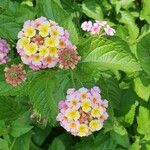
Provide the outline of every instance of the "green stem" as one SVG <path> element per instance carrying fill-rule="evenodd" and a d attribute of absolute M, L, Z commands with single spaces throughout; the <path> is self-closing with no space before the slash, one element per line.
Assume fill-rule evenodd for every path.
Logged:
<path fill-rule="evenodd" d="M 71 78 L 73 85 L 74 88 L 76 86 L 74 81 L 74 77 L 72 69 L 71 72 Z"/>
<path fill-rule="evenodd" d="M 17 137 L 16 139 L 15 137 L 10 147 L 10 150 L 12 150 L 16 141 Z"/>

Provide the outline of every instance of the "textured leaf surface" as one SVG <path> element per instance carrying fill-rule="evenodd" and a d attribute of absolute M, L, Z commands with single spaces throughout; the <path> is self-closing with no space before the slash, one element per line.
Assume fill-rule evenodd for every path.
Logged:
<path fill-rule="evenodd" d="M 49 150 L 61 150 L 59 149 L 63 150 L 66 150 L 64 143 L 60 140 L 62 139 L 56 138 L 55 138 L 52 143 L 51 148 L 50 146 Z"/>
<path fill-rule="evenodd" d="M 27 82 L 23 83 L 18 86 L 15 87 L 9 84 L 8 85 L 5 81 L 1 81 L 3 82 L 0 82 L 0 96 L 10 96 L 23 95 L 27 95 L 28 93 L 27 94 L 28 87 L 28 83 Z"/>
<path fill-rule="evenodd" d="M 130 50 L 126 42 L 125 42 L 119 38 L 115 37 L 110 39 L 102 38 L 95 37 L 95 38 L 90 39 L 86 40 L 85 38 L 85 42 L 80 46 L 80 50 L 82 58 L 83 58 L 82 63 L 84 63 L 95 64 L 95 67 L 102 68 L 100 67 L 104 67 L 107 69 L 111 69 L 111 70 L 115 69 L 116 70 L 120 70 L 128 72 L 132 72 L 139 71 L 140 69 L 140 67 L 137 61 L 134 57 L 130 52 Z"/>
<path fill-rule="evenodd" d="M 117 145 L 116 141 L 113 139 L 109 133 L 107 134 L 99 133 L 96 137 L 94 141 L 94 145 L 92 149 L 97 150 L 106 150 L 110 149 L 111 150 L 115 150 Z"/>
<path fill-rule="evenodd" d="M 32 10 L 27 6 L 24 5 L 20 6 L 19 3 L 10 1 L 11 0 L 3 0 L 3 2 L 0 2 L 0 35 L 4 38 L 8 39 L 10 41 L 17 39 L 17 35 L 24 21 L 31 19 L 33 19 L 35 15 L 34 9 L 32 7 Z"/>
<path fill-rule="evenodd" d="M 98 3 L 94 0 L 95 1 L 88 0 L 84 0 L 82 5 L 82 9 L 83 13 L 86 13 L 84 14 L 91 18 L 98 20 L 102 20 L 103 16 L 103 14 L 102 10 L 100 6 L 100 3 Z"/>
<path fill-rule="evenodd" d="M 139 114 L 137 118 L 138 128 L 137 126 L 137 131 L 141 134 L 145 134 L 150 133 L 150 127 L 149 129 L 150 125 L 150 109 L 146 108 L 147 107 L 140 106 L 139 109 Z"/>
<path fill-rule="evenodd" d="M 122 126 L 115 125 L 113 128 L 113 131 L 111 133 L 112 137 L 116 142 L 118 144 L 124 147 L 128 148 L 129 146 L 129 141 L 128 134 L 125 128 Z"/>
<path fill-rule="evenodd" d="M 143 100 L 148 101 L 148 100 L 150 96 L 150 84 L 149 84 L 147 80 L 146 83 L 146 84 L 142 82 L 142 80 L 138 77 L 139 78 L 135 78 L 134 81 L 134 89 L 139 97 L 141 97 Z"/>
<path fill-rule="evenodd" d="M 31 135 L 31 132 L 29 132 L 15 139 L 14 140 L 14 144 L 12 148 L 12 150 L 30 150 Z"/>
<path fill-rule="evenodd" d="M 116 112 L 116 115 L 119 116 L 119 117 L 121 121 L 122 122 L 123 122 L 125 126 L 131 126 L 134 120 L 135 116 L 136 109 L 139 103 L 138 102 L 139 98 L 138 97 L 134 92 L 133 90 L 129 89 L 128 90 L 124 90 L 122 93 L 122 95 L 119 107 L 119 111 Z"/>
<path fill-rule="evenodd" d="M 20 103 L 16 101 L 12 98 L 8 97 L 0 97 L 0 119 L 3 120 L 3 119 L 6 120 L 13 120 L 20 116 L 25 110 L 25 109 Z"/>
<path fill-rule="evenodd" d="M 34 108 L 37 109 L 38 112 L 47 119 L 51 121 L 52 124 L 57 121 L 56 120 L 55 118 L 58 110 L 57 103 L 57 101 L 56 101 L 54 96 L 53 95 L 57 89 L 58 83 L 54 74 L 55 73 L 49 73 L 41 75 L 33 80 L 30 87 L 29 92 L 29 96 L 33 105 Z"/>
<path fill-rule="evenodd" d="M 19 137 L 24 134 L 28 132 L 32 129 L 32 126 L 29 125 L 29 120 L 30 116 L 29 118 L 29 112 L 24 113 L 21 117 L 20 117 L 12 123 L 11 128 L 10 134 L 14 137 Z"/>
<path fill-rule="evenodd" d="M 138 42 L 137 47 L 137 55 L 141 65 L 145 72 L 149 75 L 150 75 L 150 34 L 149 34 L 145 36 Z"/>
<path fill-rule="evenodd" d="M 135 117 L 136 110 L 138 103 L 139 102 L 135 102 L 135 104 L 132 104 L 131 108 L 127 113 L 126 115 L 125 113 L 124 119 L 123 119 L 126 124 L 128 124 L 128 126 L 132 125 Z"/>
<path fill-rule="evenodd" d="M 118 108 L 120 107 L 118 107 L 120 103 L 121 95 L 121 91 L 119 87 L 119 84 L 117 80 L 111 77 L 109 78 L 101 76 L 99 82 L 99 86 L 101 89 L 103 98 L 107 99 L 112 104 L 113 108 L 119 109 Z"/>
<path fill-rule="evenodd" d="M 139 30 L 136 24 L 135 25 L 135 20 L 133 15 L 130 13 L 126 11 L 121 11 L 121 17 L 120 22 L 125 24 L 127 26 L 130 37 L 129 42 L 131 42 L 135 40 L 138 36 L 139 32 Z M 133 31 L 134 28 L 134 33 Z"/>
<path fill-rule="evenodd" d="M 149 24 L 150 22 L 150 1 L 148 0 L 142 0 L 143 7 L 140 14 L 140 18 L 141 20 L 145 19 Z"/>

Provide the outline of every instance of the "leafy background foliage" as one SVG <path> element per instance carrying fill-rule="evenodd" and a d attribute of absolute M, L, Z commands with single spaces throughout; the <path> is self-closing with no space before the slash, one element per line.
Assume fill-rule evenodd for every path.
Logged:
<path fill-rule="evenodd" d="M 13 58 L 11 62 L 5 65 L 0 65 L 0 149 L 5 150 L 96 150 L 150 150 L 150 59 L 150 0 L 0 0 L 0 37 L 4 38 L 10 43 L 11 47 L 10 57 Z M 17 33 L 22 28 L 23 22 L 30 19 L 34 19 L 41 16 L 44 16 L 57 22 L 70 32 L 72 42 L 78 47 L 78 51 L 82 59 L 75 70 L 60 70 L 50 69 L 36 72 L 32 71 L 25 65 L 28 78 L 26 82 L 16 87 L 12 87 L 5 82 L 4 73 L 4 68 L 12 64 L 16 64 L 21 62 L 19 57 L 16 52 L 15 46 L 17 39 Z M 57 103 L 66 96 L 66 90 L 71 87 L 79 88 L 80 86 L 91 87 L 98 84 L 102 91 L 102 97 L 109 101 L 109 117 L 102 130 L 84 138 L 73 137 L 61 128 L 56 121 L 56 116 L 58 112 Z M 80 26 L 84 20 L 107 20 L 116 30 L 116 37 L 92 37 L 81 31 Z M 42 125 L 30 119 L 32 108 L 33 108 L 46 119 L 46 123 Z"/>

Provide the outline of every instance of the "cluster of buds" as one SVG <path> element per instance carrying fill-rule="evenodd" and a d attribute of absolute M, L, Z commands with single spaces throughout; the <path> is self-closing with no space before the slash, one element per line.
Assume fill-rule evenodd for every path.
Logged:
<path fill-rule="evenodd" d="M 26 71 L 24 69 L 22 64 L 17 64 L 19 65 L 11 65 L 10 67 L 6 67 L 4 70 L 5 72 L 5 76 L 6 82 L 12 85 L 12 86 L 16 86 L 20 84 L 26 80 Z"/>
<path fill-rule="evenodd" d="M 7 55 L 8 55 L 10 49 L 10 45 L 3 39 L 0 38 L 0 64 L 2 64 L 7 63 L 9 59 Z"/>
<path fill-rule="evenodd" d="M 60 101 L 59 104 L 60 113 L 58 115 L 56 119 L 59 121 L 61 126 L 73 135 L 82 137 L 83 136 L 87 136 L 91 134 L 92 134 L 92 132 L 100 130 L 103 126 L 104 121 L 108 118 L 108 113 L 107 115 L 106 109 L 108 106 L 108 101 L 106 100 L 102 100 L 101 98 L 100 91 L 99 87 L 94 87 L 90 89 L 88 89 L 83 87 L 78 90 L 72 89 L 68 89 L 66 99 L 65 101 Z"/>
<path fill-rule="evenodd" d="M 74 47 L 70 41 L 69 38 L 69 34 L 65 29 L 61 27 L 55 22 L 51 20 L 49 20 L 44 17 L 41 17 L 33 21 L 29 20 L 24 23 L 23 29 L 19 32 L 18 37 L 19 39 L 17 43 L 17 50 L 21 57 L 22 61 L 34 70 L 37 70 L 47 68 L 51 68 L 55 67 L 60 61 L 60 64 L 61 68 L 74 68 L 78 60 L 76 57 L 79 57 L 78 56 L 75 49 L 72 57 L 72 49 L 74 49 Z M 69 55 L 70 57 L 65 58 L 65 60 L 61 57 L 64 52 L 62 51 L 64 50 L 71 54 Z M 74 56 L 75 54 L 76 56 L 75 58 Z M 66 64 L 66 60 L 67 58 L 67 62 Z M 61 60 L 58 59 L 60 58 Z"/>
<path fill-rule="evenodd" d="M 42 125 L 46 125 L 47 122 L 45 118 L 43 117 L 41 117 L 43 116 L 39 113 L 34 109 L 35 110 L 32 110 L 30 117 L 31 119 L 36 121 L 38 123 Z"/>
<path fill-rule="evenodd" d="M 116 31 L 112 28 L 110 27 L 106 21 L 100 21 L 96 20 L 95 23 L 93 23 L 90 21 L 86 21 L 81 24 L 81 28 L 85 31 L 90 32 L 92 34 L 104 34 L 109 36 L 113 36 L 114 35 Z"/>

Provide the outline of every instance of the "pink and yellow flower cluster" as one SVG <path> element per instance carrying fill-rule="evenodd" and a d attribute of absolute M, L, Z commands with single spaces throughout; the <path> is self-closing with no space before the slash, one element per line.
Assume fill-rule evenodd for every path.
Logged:
<path fill-rule="evenodd" d="M 15 86 L 19 85 L 26 80 L 26 71 L 24 69 L 22 64 L 17 64 L 19 65 L 12 65 L 9 67 L 7 67 L 4 69 L 5 73 L 5 78 L 7 83 L 13 85 L 11 86 Z"/>
<path fill-rule="evenodd" d="M 0 64 L 3 64 L 8 62 L 9 58 L 8 59 L 8 54 L 10 49 L 10 45 L 3 39 L 0 38 Z"/>
<path fill-rule="evenodd" d="M 58 51 L 64 49 L 68 48 L 68 49 L 72 48 L 72 45 L 69 39 L 69 34 L 65 29 L 61 27 L 55 22 L 51 20 L 49 20 L 44 17 L 41 17 L 37 19 L 33 21 L 34 20 L 29 20 L 24 23 L 23 29 L 19 32 L 18 37 L 19 39 L 17 43 L 17 50 L 20 55 L 23 62 L 28 65 L 34 70 L 38 70 L 43 68 L 50 68 L 55 67 L 58 62 Z"/>
<path fill-rule="evenodd" d="M 95 23 L 93 23 L 90 21 L 86 21 L 81 24 L 81 28 L 85 31 L 90 32 L 92 34 L 104 34 L 109 36 L 113 36 L 116 32 L 113 28 L 110 27 L 106 21 L 100 21 L 96 20 Z"/>
<path fill-rule="evenodd" d="M 108 106 L 108 101 L 106 100 L 102 100 L 100 93 L 101 92 L 99 88 L 100 87 L 94 87 L 90 89 L 88 89 L 83 87 L 78 90 L 72 89 L 68 89 L 66 99 L 65 101 L 61 101 L 59 102 L 59 106 L 60 112 L 57 117 L 57 121 L 59 121 L 61 126 L 69 132 L 75 136 L 81 136 L 79 137 L 86 136 L 87 136 L 93 133 L 92 132 L 100 130 L 103 126 L 104 121 L 108 118 L 108 113 L 107 115 L 106 109 Z"/>

